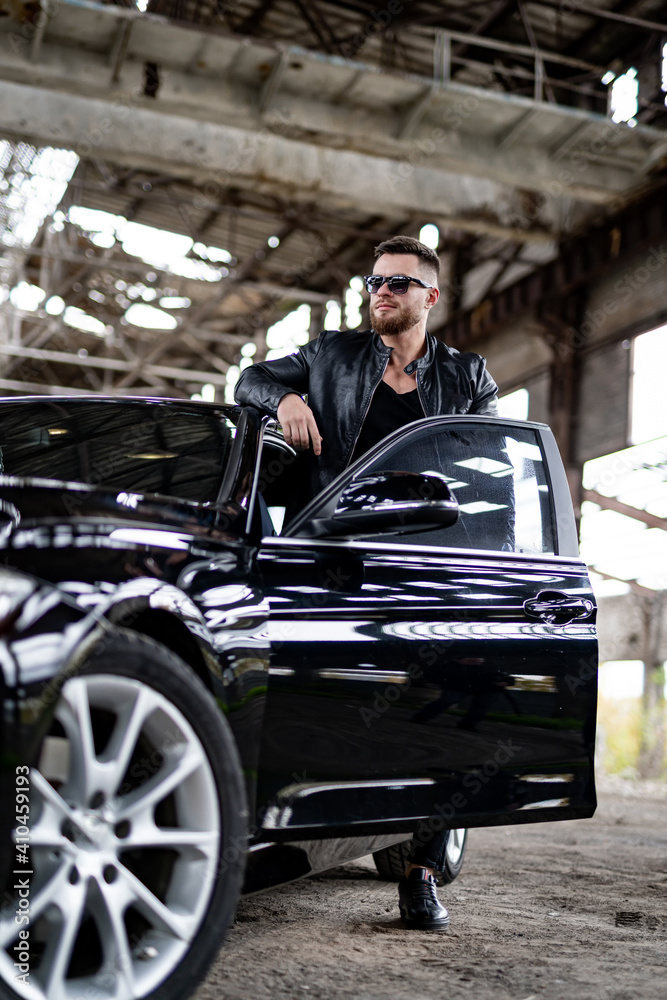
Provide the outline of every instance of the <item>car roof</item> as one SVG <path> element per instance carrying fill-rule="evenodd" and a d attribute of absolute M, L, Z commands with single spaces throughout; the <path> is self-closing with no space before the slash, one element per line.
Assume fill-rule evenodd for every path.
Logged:
<path fill-rule="evenodd" d="M 4 397 L 0 399 L 0 405 L 19 403 L 23 404 L 52 402 L 72 404 L 98 402 L 96 403 L 120 404 L 125 403 L 149 405 L 164 404 L 196 409 L 222 411 L 229 414 L 238 415 L 241 409 L 238 405 L 223 403 L 201 401 L 171 397 L 88 394 L 79 393 L 70 395 L 62 394 L 21 395 Z"/>

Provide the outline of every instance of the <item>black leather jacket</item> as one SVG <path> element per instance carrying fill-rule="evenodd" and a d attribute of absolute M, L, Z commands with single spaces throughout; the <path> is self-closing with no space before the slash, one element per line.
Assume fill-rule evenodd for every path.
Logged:
<path fill-rule="evenodd" d="M 279 402 L 290 390 L 306 396 L 323 439 L 321 456 L 315 456 L 310 449 L 310 492 L 313 496 L 336 477 L 349 462 L 374 392 L 385 371 L 392 348 L 386 346 L 374 331 L 326 331 L 291 355 L 283 358 L 250 366 L 242 372 L 235 389 L 236 401 L 276 416 Z M 409 374 L 415 371 L 419 397 L 426 416 L 473 413 L 497 415 L 497 386 L 487 371 L 485 359 L 473 353 L 460 353 L 427 333 L 427 349 L 425 355 L 411 362 L 404 370 Z"/>

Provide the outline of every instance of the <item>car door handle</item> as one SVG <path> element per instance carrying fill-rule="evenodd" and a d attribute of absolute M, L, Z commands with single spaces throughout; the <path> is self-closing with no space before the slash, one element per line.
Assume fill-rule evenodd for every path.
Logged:
<path fill-rule="evenodd" d="M 549 624 L 560 625 L 579 619 L 587 618 L 595 608 L 594 603 L 589 599 L 574 597 L 555 591 L 543 591 L 535 597 L 525 601 L 523 607 L 527 616 Z"/>

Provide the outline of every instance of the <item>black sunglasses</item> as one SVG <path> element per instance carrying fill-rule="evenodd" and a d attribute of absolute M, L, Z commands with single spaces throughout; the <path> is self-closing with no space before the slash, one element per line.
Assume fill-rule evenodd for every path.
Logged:
<path fill-rule="evenodd" d="M 372 274 L 364 276 L 363 280 L 365 284 L 366 290 L 369 294 L 377 294 L 383 284 L 387 284 L 389 291 L 400 296 L 407 293 L 410 283 L 413 282 L 424 288 L 433 288 L 434 286 L 416 278 L 403 275 L 395 275 L 388 277 Z"/>

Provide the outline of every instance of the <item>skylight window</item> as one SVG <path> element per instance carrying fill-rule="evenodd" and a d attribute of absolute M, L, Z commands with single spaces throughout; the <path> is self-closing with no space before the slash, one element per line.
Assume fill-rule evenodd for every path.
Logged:
<path fill-rule="evenodd" d="M 172 330 L 176 328 L 178 324 L 177 318 L 171 314 L 148 304 L 140 303 L 134 303 L 126 310 L 125 317 L 128 323 L 142 328 L 151 329 Z"/>
<path fill-rule="evenodd" d="M 112 247 L 118 239 L 124 252 L 169 273 L 196 280 L 215 282 L 228 275 L 229 270 L 222 262 L 230 262 L 233 258 L 224 248 L 206 247 L 202 244 L 194 244 L 191 237 L 128 220 L 104 211 L 89 209 L 82 206 L 71 206 L 68 215 L 69 220 L 89 234 L 92 242 L 101 247 Z M 192 250 L 200 256 L 206 256 L 206 261 L 188 256 Z"/>
<path fill-rule="evenodd" d="M 98 336 L 106 336 L 112 332 L 112 327 L 106 325 L 98 319 L 94 317 L 77 307 L 69 306 L 64 310 L 63 317 L 63 322 L 67 325 L 78 330 Z"/>
<path fill-rule="evenodd" d="M 40 150 L 26 143 L 13 144 L 5 140 L 0 142 L 0 217 L 2 221 L 0 242 L 8 246 L 30 246 L 46 217 L 52 214 L 63 196 L 78 163 L 78 156 L 72 151 L 47 147 Z"/>
<path fill-rule="evenodd" d="M 625 122 L 633 128 L 637 123 L 635 118 L 638 108 L 638 81 L 636 68 L 631 67 L 626 73 L 616 78 L 612 85 L 610 106 L 612 121 L 616 123 Z"/>
<path fill-rule="evenodd" d="M 45 292 L 41 287 L 30 284 L 26 281 L 22 281 L 11 290 L 9 297 L 11 304 L 17 309 L 25 311 L 36 311 L 39 307 L 45 297 Z"/>

